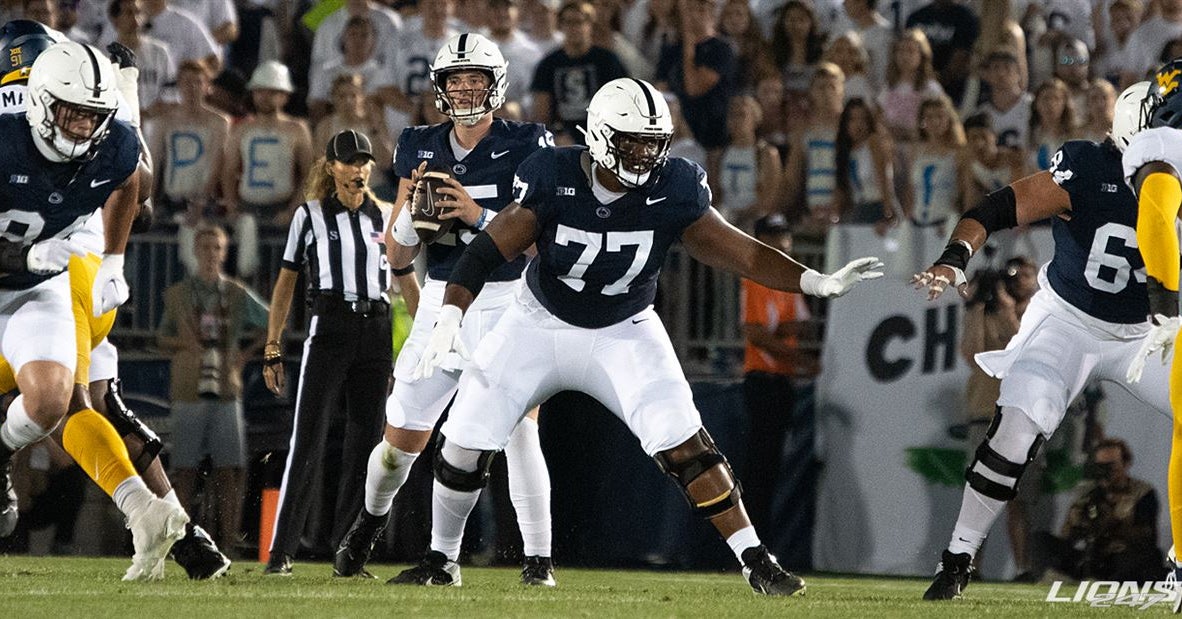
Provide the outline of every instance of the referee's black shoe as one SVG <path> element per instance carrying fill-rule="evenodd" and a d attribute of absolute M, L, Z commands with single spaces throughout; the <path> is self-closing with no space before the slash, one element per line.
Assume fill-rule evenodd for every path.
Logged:
<path fill-rule="evenodd" d="M 273 552 L 270 556 L 269 560 L 263 571 L 264 575 L 285 576 L 290 576 L 292 573 L 292 557 L 282 552 Z"/>
<path fill-rule="evenodd" d="M 343 538 L 334 556 L 333 575 L 339 577 L 350 577 L 357 576 L 365 578 L 376 578 L 365 569 L 365 567 L 374 546 L 385 527 L 387 515 L 377 516 L 372 515 L 363 507 L 349 530 Z"/>
<path fill-rule="evenodd" d="M 462 582 L 459 565 L 440 552 L 431 549 L 426 554 L 418 566 L 403 571 L 393 578 L 387 581 L 387 584 L 410 584 L 428 586 L 461 586 Z"/>
<path fill-rule="evenodd" d="M 961 597 L 968 584 L 973 572 L 972 559 L 968 553 L 952 553 L 948 550 L 944 550 L 933 581 L 924 594 L 923 599 L 928 601 L 957 599 Z"/>
<path fill-rule="evenodd" d="M 773 596 L 786 596 L 803 595 L 806 589 L 804 580 L 784 570 L 763 544 L 748 548 L 742 552 L 743 573 L 755 593 Z"/>
<path fill-rule="evenodd" d="M 171 551 L 174 559 L 186 572 L 189 578 L 193 580 L 217 579 L 228 571 L 231 565 L 230 559 L 221 552 L 205 530 L 191 522 L 186 525 L 186 535 L 174 544 Z"/>
<path fill-rule="evenodd" d="M 553 563 L 551 557 L 533 556 L 526 556 L 524 560 L 521 579 L 524 585 L 555 587 L 557 583 L 554 577 Z"/>

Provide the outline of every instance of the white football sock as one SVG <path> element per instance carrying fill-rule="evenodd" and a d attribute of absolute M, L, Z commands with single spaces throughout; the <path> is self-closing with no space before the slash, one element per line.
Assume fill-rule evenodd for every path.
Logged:
<path fill-rule="evenodd" d="M 742 565 L 742 552 L 749 548 L 761 545 L 761 542 L 753 526 L 749 525 L 728 536 L 726 542 Z"/>
<path fill-rule="evenodd" d="M 403 452 L 383 439 L 374 448 L 369 456 L 365 486 L 365 508 L 368 513 L 375 516 L 383 516 L 389 512 L 395 496 L 408 477 L 411 467 L 420 454 Z"/>
<path fill-rule="evenodd" d="M 23 395 L 18 395 L 9 406 L 6 420 L 0 427 L 0 441 L 11 450 L 15 451 L 36 442 L 49 435 L 53 429 L 46 430 L 30 418 L 23 404 Z"/>
<path fill-rule="evenodd" d="M 141 477 L 137 475 L 127 478 L 116 487 L 112 497 L 119 510 L 125 515 L 130 517 L 132 512 L 156 496 L 149 490 Z"/>
<path fill-rule="evenodd" d="M 458 560 L 464 530 L 467 518 L 480 497 L 480 490 L 468 492 L 459 491 L 448 488 L 436 480 L 433 484 L 431 549 L 441 552 L 453 561 Z"/>
<path fill-rule="evenodd" d="M 528 417 L 523 417 L 510 437 L 505 449 L 510 497 L 515 509 L 523 541 L 523 551 L 525 556 L 551 557 L 552 534 L 550 506 L 551 490 L 549 475 L 541 448 L 537 421 Z"/>

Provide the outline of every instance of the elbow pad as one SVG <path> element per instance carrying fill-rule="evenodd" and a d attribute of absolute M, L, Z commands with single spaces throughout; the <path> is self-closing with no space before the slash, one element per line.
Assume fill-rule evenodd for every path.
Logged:
<path fill-rule="evenodd" d="M 450 275 L 448 283 L 462 286 L 471 292 L 473 296 L 477 296 L 491 273 L 498 267 L 508 262 L 487 233 L 481 233 L 473 241 L 457 262 Z"/>
<path fill-rule="evenodd" d="M 964 214 L 963 219 L 972 219 L 978 221 L 986 231 L 987 235 L 1000 230 L 1012 228 L 1018 225 L 1016 210 L 1016 199 L 1012 187 L 1007 186 L 987 194 L 979 204 Z"/>

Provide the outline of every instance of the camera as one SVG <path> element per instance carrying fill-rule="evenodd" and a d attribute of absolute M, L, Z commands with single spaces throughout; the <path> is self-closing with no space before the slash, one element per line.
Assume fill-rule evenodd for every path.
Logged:
<path fill-rule="evenodd" d="M 210 342 L 205 345 L 202 355 L 198 385 L 198 396 L 204 399 L 219 399 L 221 395 L 222 355 L 215 342 Z"/>

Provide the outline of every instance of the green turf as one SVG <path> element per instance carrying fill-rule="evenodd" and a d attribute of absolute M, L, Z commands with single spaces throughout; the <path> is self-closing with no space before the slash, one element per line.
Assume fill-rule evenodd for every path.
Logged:
<path fill-rule="evenodd" d="M 1094 609 L 1083 603 L 1047 604 L 1047 586 L 974 583 L 963 600 L 935 604 L 917 600 L 927 584 L 925 580 L 807 575 L 808 593 L 802 598 L 776 599 L 755 596 L 737 574 L 612 571 L 558 569 L 558 589 L 525 588 L 519 584 L 517 570 L 463 568 L 463 588 L 388 586 L 381 580 L 332 579 L 328 565 L 298 563 L 293 577 L 264 577 L 257 563 L 238 562 L 227 576 L 214 582 L 189 582 L 175 564 L 170 564 L 164 582 L 124 583 L 119 580 L 128 561 L 114 559 L 21 557 L 0 557 L 0 616 L 17 618 L 116 617 L 123 619 L 175 619 L 185 617 L 303 617 L 566 617 L 756 617 L 779 616 L 826 617 L 973 617 L 983 615 L 1005 617 L 1075 616 L 1087 613 L 1160 615 L 1169 611 L 1165 603 L 1143 612 L 1125 608 Z M 383 579 L 391 577 L 403 566 L 375 565 L 372 570 Z"/>

